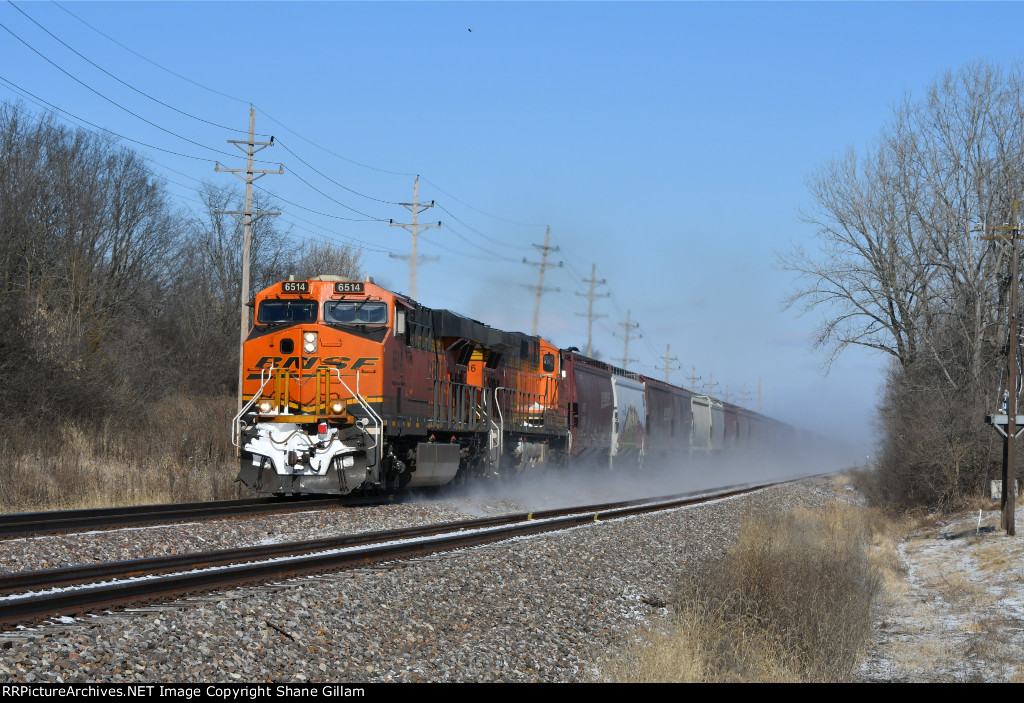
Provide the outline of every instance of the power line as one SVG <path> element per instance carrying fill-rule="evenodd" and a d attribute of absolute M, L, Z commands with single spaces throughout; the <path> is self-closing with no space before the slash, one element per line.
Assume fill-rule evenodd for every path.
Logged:
<path fill-rule="evenodd" d="M 73 13 L 54 0 L 50 0 L 54 5 L 84 25 L 125 50 L 139 58 L 176 77 L 203 89 L 229 99 L 249 105 L 250 101 L 235 97 L 204 85 L 175 72 L 133 50 L 95 27 Z M 269 136 L 264 134 L 260 134 L 260 136 Z"/>
<path fill-rule="evenodd" d="M 502 261 L 510 263 L 519 263 L 518 261 L 509 257 L 499 255 L 494 253 L 474 242 L 446 222 L 442 224 L 443 228 L 453 233 L 454 235 L 468 244 L 486 253 L 487 257 L 482 257 L 478 255 L 471 255 L 475 258 L 485 258 L 498 261 Z M 424 240 L 430 241 L 425 236 Z"/>
<path fill-rule="evenodd" d="M 283 215 L 281 221 L 291 226 L 314 235 L 323 237 L 326 242 L 326 235 L 332 235 L 335 239 L 331 241 L 337 241 L 340 243 L 348 243 L 350 247 L 354 242 L 362 249 L 366 251 L 378 253 L 397 253 L 397 250 L 369 243 L 363 240 L 346 235 L 341 234 L 321 227 L 317 224 L 294 215 L 289 216 L 297 219 L 321 230 L 321 234 L 297 224 Z"/>
<path fill-rule="evenodd" d="M 445 191 L 441 187 L 424 177 L 423 180 L 450 197 L 463 205 L 480 213 L 486 216 L 502 221 L 519 226 L 530 227 L 539 227 L 544 225 L 532 223 L 524 223 L 494 215 L 473 206 L 459 199 L 455 196 Z"/>
<path fill-rule="evenodd" d="M 396 250 L 373 244 L 357 238 L 335 232 L 309 220 L 305 219 L 298 215 L 291 214 L 290 217 L 318 228 L 323 232 L 332 236 L 342 243 L 352 243 L 367 251 L 383 253 L 396 252 Z M 121 135 L 87 121 L 52 105 L 42 100 L 45 105 L 68 115 L 73 119 L 92 126 L 99 130 L 109 133 L 120 139 L 136 143 L 146 147 L 162 151 L 168 151 Z M 140 157 L 155 166 L 201 184 L 206 183 L 203 180 L 169 166 L 141 152 Z M 286 217 L 282 216 L 281 221 L 291 226 L 315 235 L 314 231 L 300 225 Z M 193 186 L 177 182 L 164 177 L 165 181 L 179 186 L 193 192 L 198 192 L 198 189 Z M 205 206 L 205 203 L 178 194 L 177 197 L 200 205 Z M 270 198 L 282 199 L 269 190 L 257 187 L 262 192 L 266 193 Z M 193 158 L 200 158 L 174 152 L 168 152 L 175 155 Z M 289 201 L 285 201 L 297 208 L 309 209 Z M 86 129 L 90 132 L 99 136 L 97 132 Z M 0 81 L 9 82 L 1 76 Z M 330 217 L 324 213 L 312 212 Z M 321 241 L 332 241 L 325 238 Z M 203 157 L 202 161 L 209 161 Z"/>
<path fill-rule="evenodd" d="M 119 139 L 151 149 L 177 156 L 217 164 L 211 159 L 181 153 L 159 147 L 131 138 L 82 118 L 49 102 L 0 75 L 0 82 L 6 83 L 14 93 L 27 97 L 40 107 L 47 107 L 58 113 L 65 115 L 72 120 L 94 128 L 86 130 L 98 135 L 98 130 Z M 273 198 L 297 208 L 320 216 L 352 222 L 384 221 L 380 218 L 372 218 L 364 220 L 333 215 L 304 206 L 282 197 L 270 190 L 257 186 L 253 186 L 258 190 Z M 338 233 L 331 233 L 345 240 L 354 242 L 370 251 L 377 251 L 382 253 L 393 252 L 394 250 Z M 139 154 L 143 159 L 161 168 L 202 184 L 202 180 L 166 165 L 144 154 Z M 297 226 L 285 217 L 281 219 L 286 223 Z M 318 227 L 316 223 L 302 220 L 312 225 Z M 303 220 L 294 214 L 290 217 Z"/>
<path fill-rule="evenodd" d="M 92 122 L 51 103 L 0 75 L 0 82 L 15 94 L 28 100 L 43 109 L 47 109 L 64 116 L 71 121 L 88 127 L 79 127 L 100 137 L 102 132 L 114 138 L 160 152 L 215 164 L 212 159 L 182 153 L 156 146 L 124 135 Z M 316 235 L 314 231 L 300 225 L 295 220 L 307 223 L 336 238 L 334 241 L 358 246 L 366 251 L 382 253 L 395 253 L 396 250 L 378 245 L 324 228 L 318 224 L 292 213 L 291 219 L 282 216 L 281 221 L 300 230 Z M 355 222 L 383 221 L 379 219 L 360 220 L 353 218 L 346 218 L 315 210 L 283 198 L 268 189 L 256 186 L 256 188 L 270 197 L 279 200 L 295 207 L 321 216 Z M 203 180 L 173 168 L 141 152 L 140 157 L 161 169 L 171 172 L 198 183 L 204 183 Z M 164 180 L 196 193 L 195 187 L 164 178 Z M 201 205 L 205 205 L 202 201 L 191 199 L 177 193 L 178 198 Z M 331 241 L 324 237 L 323 241 Z"/>
<path fill-rule="evenodd" d="M 384 218 L 375 217 L 366 213 L 360 211 L 339 201 L 317 188 L 297 174 L 292 171 L 291 174 L 308 187 L 337 205 L 338 205 L 357 214 L 361 215 L 372 220 L 383 222 Z"/>
<path fill-rule="evenodd" d="M 139 120 L 163 132 L 189 143 L 225 156 L 234 156 L 234 155 L 203 144 L 167 129 L 138 114 L 103 94 L 80 79 L 47 57 L 24 40 L 1 22 L 0 27 L 9 33 L 22 44 L 55 68 L 97 96 Z"/>
<path fill-rule="evenodd" d="M 325 179 L 337 186 L 345 190 L 361 197 L 385 204 L 395 205 L 400 204 L 394 201 L 385 200 L 364 194 L 354 190 L 334 180 L 311 165 L 299 156 L 280 140 L 277 140 L 277 144 L 283 148 L 289 153 L 310 169 Z"/>
<path fill-rule="evenodd" d="M 380 222 L 385 221 L 379 218 L 368 217 L 365 219 L 352 218 L 334 215 L 310 208 L 299 204 L 285 198 L 265 188 L 258 186 L 253 186 L 258 190 L 283 202 L 311 213 L 325 217 L 344 221 L 359 222 Z"/>
<path fill-rule="evenodd" d="M 30 21 L 83 60 L 130 89 L 167 108 L 202 122 L 221 128 L 236 131 L 232 128 L 209 121 L 160 100 L 126 82 L 89 59 L 8 0 L 11 5 Z M 216 153 L 224 153 L 171 131 L 141 116 L 99 92 L 46 57 L 7 27 L 0 25 L 28 48 L 68 76 L 100 97 L 133 116 L 169 134 Z M 243 100 L 204 85 L 175 72 L 135 51 L 93 26 L 55 1 L 57 7 L 95 32 L 137 57 L 180 79 L 203 89 L 233 100 L 244 102 Z M 407 172 L 382 169 L 354 160 L 325 148 L 297 132 L 264 111 L 267 117 L 301 139 L 333 156 L 362 167 L 381 172 L 399 175 L 412 175 Z M 338 187 L 361 197 L 388 204 L 393 202 L 362 193 L 340 183 L 313 166 L 287 145 L 280 144 L 295 158 L 315 173 Z M 485 216 L 519 226 L 540 226 L 499 216 L 476 207 L 461 199 L 424 177 L 423 180 L 457 202 Z M 154 146 L 117 133 L 61 110 L 63 113 L 127 141 L 170 154 L 201 160 L 210 160 Z M 486 241 L 496 245 L 515 249 L 527 247 L 510 244 L 490 237 L 457 217 L 450 209 L 438 204 L 449 216 Z M 294 176 L 305 185 L 337 205 L 368 218 L 366 222 L 383 220 L 351 207 L 330 196 L 293 171 Z M 349 221 L 362 221 L 333 215 L 300 205 L 261 188 L 263 192 L 291 205 L 319 215 Z M 451 231 L 468 243 L 487 252 L 449 225 Z M 496 260 L 511 261 L 508 257 L 492 256 Z M 461 255 L 476 258 L 483 257 L 457 252 Z M 7 82 L 29 95 L 33 95 L 8 81 Z M 53 109 L 60 109 L 44 100 Z M 617 301 L 612 301 L 618 309 Z"/>
<path fill-rule="evenodd" d="M 519 263 L 514 260 L 490 254 L 480 254 L 470 253 L 456 249 L 441 243 L 421 233 L 419 241 L 428 243 L 433 246 L 457 256 L 465 257 L 482 261 L 501 261 L 511 263 Z M 442 229 L 448 230 L 465 240 L 465 238 L 455 232 L 447 223 L 443 222 Z"/>
<path fill-rule="evenodd" d="M 213 163 L 213 159 L 191 155 L 152 145 L 130 137 L 125 136 L 119 133 L 91 122 L 57 106 L 27 90 L 15 83 L 0 75 L 0 81 L 6 83 L 14 88 L 16 92 L 23 93 L 36 101 L 44 104 L 54 111 L 67 115 L 71 118 L 126 141 L 169 154 L 186 158 Z"/>
<path fill-rule="evenodd" d="M 245 132 L 236 128 L 219 124 L 205 119 L 175 107 L 139 89 L 103 68 L 65 42 L 16 5 L 12 0 L 6 0 L 10 5 L 30 21 L 66 48 L 94 67 L 131 90 L 161 105 L 178 113 L 209 125 L 234 132 Z"/>
<path fill-rule="evenodd" d="M 519 250 L 529 250 L 529 247 L 509 244 L 492 238 L 469 225 L 457 217 L 449 210 L 439 203 L 436 205 L 455 220 L 485 240 L 493 244 Z"/>
<path fill-rule="evenodd" d="M 223 92 L 196 81 L 176 72 L 136 51 L 92 25 L 54 0 L 50 0 L 54 5 L 88 28 L 131 54 L 177 78 L 207 91 L 238 102 L 247 103 L 252 102 Z M 385 174 L 407 176 L 419 176 L 415 173 L 381 168 L 355 160 L 330 150 L 293 129 L 256 105 L 256 109 L 273 122 L 303 141 L 329 155 L 357 166 Z M 465 202 L 424 176 L 422 180 L 462 205 L 488 217 L 514 225 L 528 227 L 541 227 L 541 224 L 523 222 L 495 215 Z M 524 249 L 529 247 L 511 245 L 491 238 L 459 219 L 449 210 L 438 204 L 447 214 L 476 234 L 495 245 Z M 312 170 L 340 187 L 360 196 L 386 203 L 393 204 L 389 201 L 362 194 L 332 180 L 305 161 L 290 149 L 282 144 L 285 149 Z"/>
<path fill-rule="evenodd" d="M 359 162 L 330 150 L 297 132 L 267 113 L 266 111 L 261 109 L 262 114 L 266 115 L 269 119 L 300 139 L 334 157 L 360 167 L 379 172 L 392 175 L 409 176 L 417 176 L 416 173 L 383 169 Z"/>
<path fill-rule="evenodd" d="M 167 104 L 137 89 L 113 75 L 78 52 L 25 13 L 16 7 L 20 12 L 55 39 L 95 67 L 126 86 L 164 106 L 203 122 L 226 129 L 236 130 L 203 119 Z M 86 22 L 58 4 L 54 3 L 77 20 L 102 36 L 138 57 L 179 78 L 202 88 L 235 100 L 241 100 L 220 92 L 182 76 L 134 51 Z M 298 137 L 334 156 L 365 168 L 398 175 L 414 175 L 410 173 L 381 169 L 358 162 L 326 149 L 315 142 L 296 132 L 267 113 L 260 110 L 271 120 Z M 362 197 L 386 204 L 398 204 L 393 201 L 388 201 L 361 193 L 334 180 L 313 166 L 278 139 L 278 144 L 311 170 L 335 185 Z M 460 203 L 487 216 L 517 225 L 535 226 L 490 214 L 463 201 L 431 182 L 434 187 Z M 516 248 L 526 248 L 508 244 L 490 238 L 456 217 L 453 213 L 442 207 L 445 212 L 475 233 L 494 244 Z M 364 216 L 369 216 L 335 200 L 333 202 Z M 300 179 L 308 186 L 324 195 L 307 181 Z"/>

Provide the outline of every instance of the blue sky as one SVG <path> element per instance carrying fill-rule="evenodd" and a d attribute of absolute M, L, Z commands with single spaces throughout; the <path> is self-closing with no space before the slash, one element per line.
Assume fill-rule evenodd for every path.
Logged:
<path fill-rule="evenodd" d="M 408 290 L 408 265 L 387 255 L 408 253 L 409 235 L 385 220 L 408 221 L 408 212 L 394 203 L 411 200 L 414 174 L 421 174 L 420 198 L 439 203 L 422 217 L 446 226 L 421 234 L 420 254 L 442 258 L 419 266 L 419 299 L 428 306 L 449 308 L 498 327 L 531 331 L 536 270 L 521 259 L 536 261 L 547 224 L 563 268 L 548 270 L 545 283 L 562 291 L 544 294 L 539 332 L 561 346 L 586 346 L 584 283 L 594 263 L 612 298 L 597 301 L 594 345 L 604 359 L 621 361 L 626 311 L 644 336 L 630 340 L 631 368 L 660 377 L 667 344 L 680 367 L 671 380 L 686 384 L 692 371 L 738 402 L 743 389 L 756 410 L 759 378 L 764 382 L 764 412 L 818 431 L 868 443 L 885 363 L 880 355 L 850 350 L 823 374 L 823 354 L 810 350 L 809 337 L 820 315 L 780 310 L 795 282 L 773 262 L 793 241 L 813 245 L 813 230 L 797 214 L 811 206 L 804 180 L 832 155 L 868 144 L 905 94 L 918 95 L 943 72 L 980 58 L 1008 65 L 1016 61 L 1024 5 L 1013 3 L 841 3 L 113 2 L 2 2 L 0 10 L 0 100 L 18 99 L 12 83 L 73 115 L 135 140 L 183 207 L 194 208 L 197 182 L 227 183 L 232 175 L 214 172 L 213 161 L 239 168 L 227 140 L 244 136 L 250 101 L 257 109 L 257 133 L 274 135 L 278 145 L 260 154 L 286 171 L 258 182 L 279 197 L 280 225 L 297 237 L 364 245 L 366 271 L 393 289 Z M 187 114 L 240 131 L 231 132 L 163 107 L 86 63 L 30 21 L 25 14 L 117 78 Z M 108 99 L 102 99 L 43 59 L 10 32 Z M 158 125 L 159 129 L 117 107 L 112 101 Z"/>

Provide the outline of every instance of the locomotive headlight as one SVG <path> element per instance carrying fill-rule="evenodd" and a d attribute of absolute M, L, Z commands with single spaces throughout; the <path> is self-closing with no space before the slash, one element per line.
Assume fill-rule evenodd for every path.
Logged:
<path fill-rule="evenodd" d="M 313 353 L 317 351 L 317 332 L 308 331 L 303 334 L 303 348 L 306 353 Z"/>
<path fill-rule="evenodd" d="M 265 414 L 270 413 L 273 407 L 272 403 L 268 400 L 264 400 L 259 403 L 258 407 L 260 412 Z"/>
<path fill-rule="evenodd" d="M 333 414 L 340 414 L 343 409 L 343 402 L 339 401 L 332 402 L 330 407 Z"/>

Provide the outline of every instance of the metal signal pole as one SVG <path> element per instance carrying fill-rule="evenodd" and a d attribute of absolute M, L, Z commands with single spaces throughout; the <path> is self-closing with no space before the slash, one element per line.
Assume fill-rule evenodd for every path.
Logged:
<path fill-rule="evenodd" d="M 1017 302 L 1019 283 L 1019 258 L 1017 242 L 1020 236 L 1020 224 L 1018 220 L 1018 202 L 1014 200 L 1013 224 L 991 228 L 1004 231 L 1008 234 L 985 235 L 979 238 L 989 240 L 1010 240 L 1010 291 L 1008 337 L 1006 366 L 1007 374 L 1005 401 L 1005 415 L 999 414 L 990 415 L 987 419 L 1004 438 L 1001 503 L 1002 510 L 1001 525 L 1010 537 L 1015 535 L 1015 513 L 1016 491 L 1015 462 L 1015 441 L 1020 432 L 1018 425 L 1021 419 L 1017 415 L 1017 350 L 1019 338 Z"/>
<path fill-rule="evenodd" d="M 435 205 L 433 200 L 428 204 L 420 204 L 418 200 L 418 189 L 419 175 L 414 182 L 414 198 L 412 203 L 399 203 L 412 212 L 412 224 L 395 223 L 392 218 L 389 222 L 389 226 L 396 226 L 404 228 L 412 234 L 411 250 L 409 255 L 410 265 L 410 285 L 409 296 L 415 299 L 418 295 L 417 284 L 417 264 L 419 259 L 425 260 L 439 260 L 439 257 L 418 257 L 417 250 L 418 231 L 422 229 L 441 228 L 441 223 L 425 225 L 418 223 L 418 214 Z M 390 254 L 391 258 L 407 258 L 403 255 L 398 255 Z"/>
<path fill-rule="evenodd" d="M 248 298 L 250 294 L 250 265 L 252 224 L 264 215 L 279 215 L 279 212 L 252 211 L 253 196 L 252 189 L 254 181 L 267 174 L 283 174 L 283 164 L 275 171 L 257 169 L 253 168 L 255 154 L 268 146 L 273 146 L 273 135 L 269 142 L 255 142 L 255 109 L 250 105 L 249 136 L 248 140 L 227 140 L 247 154 L 247 167 L 243 169 L 229 169 L 220 167 L 219 162 L 215 162 L 215 171 L 232 173 L 246 183 L 244 211 L 215 211 L 215 214 L 230 214 L 243 223 L 242 278 L 240 300 L 241 313 L 237 407 L 239 413 L 242 408 L 242 393 L 244 370 L 242 366 L 242 349 L 249 330 Z"/>

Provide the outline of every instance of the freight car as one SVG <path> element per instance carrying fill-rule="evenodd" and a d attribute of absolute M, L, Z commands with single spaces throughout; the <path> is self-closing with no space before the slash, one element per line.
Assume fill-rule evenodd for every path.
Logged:
<path fill-rule="evenodd" d="M 646 460 L 714 453 L 741 447 L 763 447 L 791 433 L 787 426 L 744 409 L 583 356 L 575 348 L 561 349 L 538 336 L 502 331 L 450 311 L 430 309 L 409 298 L 366 281 L 319 275 L 306 281 L 285 280 L 258 293 L 250 304 L 255 307 L 254 322 L 243 347 L 243 409 L 233 420 L 232 433 L 241 457 L 239 480 L 254 491 L 277 494 L 317 493 L 332 494 L 444 485 L 464 476 L 517 476 L 589 460 L 601 467 L 618 470 L 642 467 Z"/>

